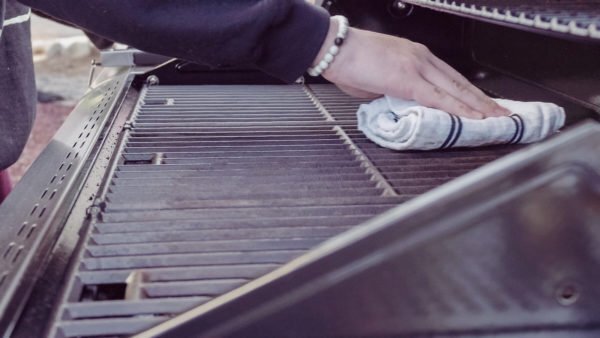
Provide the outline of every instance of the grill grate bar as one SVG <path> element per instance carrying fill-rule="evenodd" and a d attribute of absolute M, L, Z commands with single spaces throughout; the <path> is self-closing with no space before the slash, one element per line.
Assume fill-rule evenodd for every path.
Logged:
<path fill-rule="evenodd" d="M 199 168 L 213 168 L 216 170 L 252 168 L 260 167 L 264 165 L 254 158 L 235 158 L 231 160 L 225 160 L 221 159 L 217 161 L 209 163 L 206 163 L 205 158 L 190 156 L 188 157 L 182 156 L 179 158 L 167 158 L 163 157 L 161 164 L 184 165 L 193 165 Z M 336 167 L 351 167 L 355 165 L 354 163 L 345 161 L 327 161 L 327 162 L 316 160 L 309 161 L 307 160 L 300 161 L 293 164 L 289 162 L 290 156 L 285 157 L 274 157 L 268 160 L 274 165 L 282 167 L 311 168 Z M 136 156 L 139 158 L 148 154 L 145 154 L 141 156 Z"/>
<path fill-rule="evenodd" d="M 148 194 L 140 196 L 138 192 L 109 193 L 106 200 L 111 203 L 105 211 L 132 210 L 151 208 L 158 208 L 162 209 L 173 208 L 202 208 L 264 206 L 276 207 L 281 206 L 328 205 L 353 205 L 377 203 L 372 201 L 382 193 L 378 190 L 370 187 L 362 189 L 351 188 L 334 191 L 330 189 L 316 189 L 301 191 L 274 191 L 270 189 L 261 189 L 249 190 L 238 193 L 235 201 L 231 201 L 232 195 L 228 192 L 216 191 L 186 191 L 168 192 L 164 191 L 159 194 Z M 361 197 L 345 197 L 354 192 Z"/>
<path fill-rule="evenodd" d="M 213 140 L 193 139 L 193 138 L 177 140 L 169 139 L 171 140 L 149 139 L 131 139 L 127 144 L 128 147 L 171 146 L 200 145 L 208 145 L 217 147 L 225 145 L 230 146 L 241 146 L 248 145 L 248 142 L 252 142 L 253 145 L 288 145 L 317 144 L 326 144 L 339 143 L 339 139 L 332 136 L 329 137 L 323 136 L 319 138 L 311 138 L 307 137 L 303 139 L 294 138 L 292 139 L 278 139 L 274 138 L 268 139 L 265 138 L 261 139 L 229 140 Z"/>
<path fill-rule="evenodd" d="M 132 171 L 157 171 L 161 172 L 163 171 L 189 169 L 194 170 L 201 174 L 211 176 L 220 176 L 229 174 L 233 175 L 237 173 L 241 175 L 247 174 L 248 175 L 264 176 L 292 174 L 301 174 L 305 176 L 317 176 L 331 174 L 330 168 L 324 167 L 293 168 L 289 169 L 285 168 L 279 168 L 275 169 L 270 172 L 261 171 L 256 168 L 241 169 L 211 169 L 210 166 L 194 165 L 189 165 L 163 164 L 150 166 L 142 165 L 134 165 L 122 166 L 118 168 L 121 172 Z M 362 172 L 362 168 L 354 166 L 356 167 L 345 167 L 339 168 L 339 174 L 358 174 Z M 305 152 L 300 152 L 301 156 Z"/>
<path fill-rule="evenodd" d="M 126 257 L 96 258 L 86 258 L 82 260 L 82 269 L 89 270 L 120 269 L 127 269 L 134 270 L 146 268 L 163 267 L 192 266 L 222 265 L 239 264 L 261 264 L 272 263 L 283 264 L 305 252 L 302 250 L 289 250 L 287 251 L 275 251 L 223 253 L 203 253 L 187 254 L 151 255 L 145 255 Z M 330 235 L 340 233 L 331 231 Z"/>
<path fill-rule="evenodd" d="M 154 326 L 164 321 L 170 317 L 167 316 L 144 316 L 133 318 L 115 318 L 91 319 L 72 321 L 65 321 L 57 323 L 57 330 L 56 335 L 67 338 L 72 337 L 85 337 L 98 336 L 98 332 L 102 332 L 102 336 L 111 336 L 131 335 Z"/>
<path fill-rule="evenodd" d="M 225 209 L 205 209 L 197 208 L 193 209 L 161 210 L 135 210 L 127 212 L 106 212 L 102 214 L 102 220 L 109 222 L 122 222 L 152 220 L 160 219 L 169 220 L 200 219 L 244 219 L 249 217 L 258 221 L 260 221 L 265 218 L 273 218 L 288 217 L 295 218 L 303 216 L 327 216 L 334 217 L 350 215 L 369 215 L 378 214 L 396 205 L 398 201 L 391 201 L 387 204 L 381 203 L 380 205 L 358 206 L 353 205 L 347 206 L 307 206 L 301 209 L 294 206 L 271 208 L 240 208 L 240 207 Z"/>
<path fill-rule="evenodd" d="M 320 197 L 320 196 L 309 198 L 304 197 L 296 198 L 284 198 L 288 196 L 269 196 L 272 198 L 263 200 L 255 199 L 237 199 L 233 201 L 226 198 L 218 200 L 211 200 L 207 197 L 195 199 L 190 197 L 172 196 L 175 198 L 181 198 L 181 200 L 169 201 L 146 199 L 140 198 L 139 201 L 127 203 L 127 199 L 115 199 L 110 207 L 105 208 L 107 212 L 129 211 L 142 210 L 149 208 L 180 210 L 185 209 L 243 207 L 268 207 L 272 208 L 285 207 L 287 208 L 292 207 L 297 208 L 299 207 L 320 205 L 321 206 L 344 206 L 346 205 L 363 207 L 370 204 L 379 205 L 382 204 L 373 201 L 373 196 L 379 196 L 380 192 L 372 192 L 370 195 L 363 198 L 345 198 L 336 196 L 330 197 Z M 407 200 L 404 198 L 394 199 L 394 203 L 401 203 Z M 358 190 L 354 193 L 361 193 L 365 194 L 364 190 Z"/>
<path fill-rule="evenodd" d="M 271 142 L 278 141 L 283 143 L 288 142 L 306 142 L 307 140 L 324 141 L 335 140 L 336 137 L 323 133 L 289 135 L 281 134 L 272 136 L 268 135 L 258 135 L 254 134 L 247 135 L 239 134 L 235 135 L 235 139 L 232 139 L 232 136 L 223 135 L 217 136 L 207 136 L 185 135 L 181 136 L 177 134 L 173 134 L 166 137 L 160 134 L 152 135 L 136 135 L 130 136 L 128 144 L 159 143 L 173 144 L 186 141 L 193 142 L 197 142 L 201 141 L 207 144 L 217 144 L 229 141 L 235 143 L 240 143 L 249 141 L 258 143 L 263 142 Z"/>
<path fill-rule="evenodd" d="M 247 219 L 212 219 L 204 221 L 200 220 L 175 220 L 171 221 L 163 220 L 157 221 L 157 220 L 141 222 L 120 222 L 116 223 L 102 222 L 97 222 L 96 227 L 97 233 L 112 233 L 156 231 L 163 231 L 168 228 L 171 231 L 183 230 L 218 229 L 246 229 L 252 226 L 254 229 L 278 227 L 322 227 L 331 225 L 331 219 L 326 215 L 309 217 L 305 216 L 297 217 L 284 217 L 264 218 L 260 220 L 256 219 L 251 220 Z M 356 224 L 360 224 L 370 216 L 366 215 L 340 215 L 336 224 L 340 226 L 350 226 Z"/>
<path fill-rule="evenodd" d="M 316 135 L 321 136 L 328 135 L 334 128 L 320 126 L 302 125 L 284 128 L 276 125 L 267 127 L 259 126 L 240 128 L 216 126 L 210 129 L 203 127 L 183 128 L 179 129 L 175 128 L 170 128 L 166 131 L 162 129 L 143 128 L 138 126 L 130 137 L 146 137 L 150 136 L 175 137 L 188 137 L 192 136 L 203 137 L 209 137 L 229 139 L 233 137 L 254 137 L 258 138 L 267 137 L 282 137 L 305 136 L 310 137 Z"/>
<path fill-rule="evenodd" d="M 216 266 L 195 266 L 173 267 L 154 267 L 143 269 L 143 274 L 145 282 L 163 282 L 172 281 L 195 280 L 230 279 L 247 279 L 262 275 L 275 269 L 278 265 L 276 264 L 264 264 L 253 263 L 249 264 L 232 264 Z M 107 284 L 124 283 L 132 271 L 126 270 L 104 269 L 93 271 L 82 271 L 77 275 L 81 282 L 90 285 L 98 285 Z M 104 302 L 97 302 L 101 306 Z"/>
<path fill-rule="evenodd" d="M 191 145 L 179 146 L 175 145 L 171 146 L 155 146 L 151 147 L 145 146 L 130 147 L 126 152 L 144 152 L 148 153 L 165 152 L 183 153 L 192 152 L 205 154 L 208 153 L 225 153 L 232 152 L 242 154 L 253 155 L 255 151 L 267 152 L 271 153 L 283 150 L 287 152 L 300 151 L 307 151 L 316 148 L 327 152 L 342 153 L 347 153 L 347 148 L 338 142 L 337 144 L 318 142 L 310 144 L 291 144 L 269 145 L 239 144 L 229 146 L 215 145 L 209 145 L 203 146 Z"/>
<path fill-rule="evenodd" d="M 297 175 L 292 179 L 288 179 L 284 174 L 271 176 L 267 175 L 253 178 L 253 183 L 259 185 L 295 184 L 309 180 L 313 182 L 325 182 L 328 184 L 331 182 L 343 182 L 349 184 L 355 184 L 358 182 L 369 183 L 364 178 L 363 174 L 344 174 L 336 175 L 332 173 L 328 175 L 320 175 L 321 180 L 315 181 L 313 176 L 301 174 Z M 156 171 L 154 172 L 125 172 L 128 174 L 138 174 L 139 178 L 114 178 L 113 184 L 121 186 L 138 186 L 142 185 L 153 186 L 161 186 L 183 183 L 180 175 L 181 171 L 171 171 L 166 174 L 164 178 L 157 178 L 153 175 L 160 172 Z M 221 182 L 225 185 L 239 185 L 245 182 L 244 177 L 239 174 L 230 176 L 230 180 L 225 180 L 217 175 L 208 175 L 212 172 L 207 172 L 202 175 L 194 173 L 195 176 L 184 175 L 186 183 L 195 185 L 200 184 L 217 184 Z M 169 178 L 169 174 L 178 174 Z"/>
<path fill-rule="evenodd" d="M 122 233 L 100 234 L 92 234 L 91 239 L 96 244 L 104 245 L 108 244 L 139 243 L 158 243 L 178 241 L 192 241 L 196 242 L 203 241 L 236 240 L 269 239 L 292 239 L 311 238 L 329 236 L 347 228 L 349 226 L 341 226 L 303 227 L 300 226 L 296 227 L 280 227 L 258 228 L 234 229 L 202 230 L 174 231 L 169 229 L 168 231 L 149 231 L 142 233 Z"/>
<path fill-rule="evenodd" d="M 208 280 L 196 281 L 172 282 L 144 283 L 139 286 L 145 297 L 154 298 L 180 297 L 204 296 L 213 297 L 225 293 L 245 284 L 248 281 L 244 279 L 226 279 L 224 280 Z"/>
<path fill-rule="evenodd" d="M 177 314 L 212 299 L 212 297 L 179 297 L 175 299 L 150 299 L 134 301 L 135 300 L 119 301 L 107 301 L 96 304 L 85 303 L 70 303 L 65 306 L 65 313 L 68 319 L 87 319 L 109 317 L 127 317 L 139 315 L 156 315 L 157 313 L 161 315 L 170 315 Z"/>
<path fill-rule="evenodd" d="M 211 179 L 202 184 L 203 189 L 200 193 L 221 193 L 225 189 L 238 189 L 242 194 L 246 191 L 249 193 L 263 191 L 267 192 L 279 188 L 285 193 L 302 192 L 306 190 L 317 191 L 321 190 L 344 189 L 350 189 L 373 188 L 376 183 L 362 180 L 352 181 L 326 181 L 318 182 L 310 181 L 288 182 L 256 181 L 252 188 L 239 187 L 240 183 L 244 183 L 241 176 L 240 179 L 232 181 L 223 179 L 215 180 Z M 131 185 L 124 187 L 120 185 L 115 185 L 110 188 L 110 192 L 116 194 L 120 193 L 127 194 L 155 194 L 156 192 L 154 187 L 143 184 L 139 185 Z M 179 180 L 179 182 L 170 182 L 163 187 L 161 193 L 180 192 L 190 183 L 186 180 Z M 196 193 L 199 191 L 194 191 L 191 193 Z"/>
<path fill-rule="evenodd" d="M 86 249 L 91 257 L 108 257 L 138 255 L 167 254 L 215 252 L 243 252 L 269 250 L 306 250 L 318 244 L 328 237 L 307 238 L 247 239 L 248 238 L 233 240 L 234 239 L 203 241 L 202 246 L 195 242 L 185 241 L 161 241 L 161 245 L 156 245 L 150 242 L 135 244 L 130 243 L 124 244 L 113 244 L 89 245 Z M 188 233 L 181 232 L 185 236 Z"/>

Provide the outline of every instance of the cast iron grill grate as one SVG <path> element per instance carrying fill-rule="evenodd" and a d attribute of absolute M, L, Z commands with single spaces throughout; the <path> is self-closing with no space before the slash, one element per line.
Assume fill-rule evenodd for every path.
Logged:
<path fill-rule="evenodd" d="M 348 97 L 330 85 L 235 86 L 150 86 L 143 91 L 129 130 L 117 155 L 120 159 L 111 175 L 103 209 L 87 235 L 77 268 L 69 278 L 68 294 L 51 333 L 56 337 L 121 336 L 136 333 L 185 310 L 232 290 L 294 259 L 322 242 L 371 218 L 413 197 L 501 156 L 511 150 L 503 147 L 480 150 L 459 150 L 442 153 L 397 153 L 372 145 L 356 130 L 354 113 L 360 101 Z"/>

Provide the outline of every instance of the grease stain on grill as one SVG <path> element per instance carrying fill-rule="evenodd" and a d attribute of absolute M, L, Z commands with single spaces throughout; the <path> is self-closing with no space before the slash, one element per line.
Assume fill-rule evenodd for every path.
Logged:
<path fill-rule="evenodd" d="M 162 165 L 165 158 L 165 155 L 162 153 L 155 153 L 153 154 L 127 155 L 123 156 L 123 165 L 146 165 L 144 164 L 151 165 Z"/>
<path fill-rule="evenodd" d="M 175 100 L 173 99 L 148 99 L 144 100 L 144 105 L 149 106 L 171 106 L 175 104 Z"/>

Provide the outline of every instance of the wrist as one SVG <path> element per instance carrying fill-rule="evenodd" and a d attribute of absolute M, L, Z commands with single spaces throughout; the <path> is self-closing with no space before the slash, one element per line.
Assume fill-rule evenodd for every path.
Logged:
<path fill-rule="evenodd" d="M 336 57 L 340 52 L 349 32 L 349 26 L 348 19 L 342 16 L 335 16 L 330 19 L 330 25 L 327 36 L 321 47 L 316 59 L 313 62 L 313 66 L 307 70 L 308 74 L 314 77 L 316 77 L 324 74 L 327 70 L 335 61 Z"/>

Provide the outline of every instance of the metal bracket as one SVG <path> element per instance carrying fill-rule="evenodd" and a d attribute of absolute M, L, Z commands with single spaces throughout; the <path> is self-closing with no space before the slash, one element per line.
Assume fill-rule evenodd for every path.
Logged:
<path fill-rule="evenodd" d="M 94 59 L 91 62 L 91 66 L 88 78 L 88 88 L 91 88 L 94 80 L 95 71 L 97 67 L 102 66 L 102 64 Z"/>

